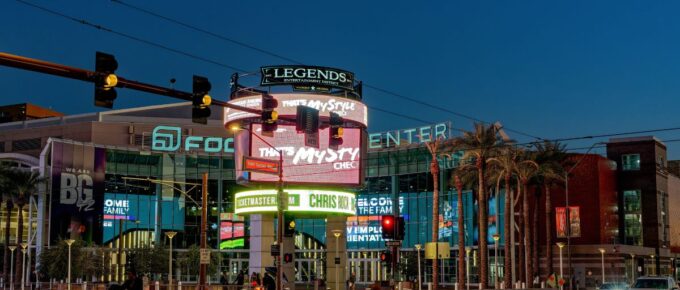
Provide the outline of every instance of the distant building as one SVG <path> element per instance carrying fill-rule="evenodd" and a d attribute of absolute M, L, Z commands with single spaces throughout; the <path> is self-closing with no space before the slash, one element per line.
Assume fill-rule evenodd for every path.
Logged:
<path fill-rule="evenodd" d="M 14 122 L 19 121 L 24 121 L 52 117 L 57 117 L 64 116 L 64 114 L 56 111 L 31 104 L 27 103 L 22 103 L 20 104 L 16 104 L 10 105 L 0 106 L 0 123 Z"/>

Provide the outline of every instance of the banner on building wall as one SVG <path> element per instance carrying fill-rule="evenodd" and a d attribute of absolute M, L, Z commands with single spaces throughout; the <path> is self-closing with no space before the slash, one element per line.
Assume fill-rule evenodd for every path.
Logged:
<path fill-rule="evenodd" d="M 567 238 L 567 226 L 566 207 L 556 207 L 556 229 L 558 238 Z M 570 221 L 571 237 L 580 237 L 580 207 L 574 206 L 569 208 L 569 217 Z"/>
<path fill-rule="evenodd" d="M 51 156 L 51 189 L 50 240 L 55 241 L 59 238 L 72 238 L 79 237 L 87 242 L 99 241 L 102 234 L 101 221 L 101 212 L 104 200 L 104 188 L 106 157 L 106 149 L 90 146 L 58 142 L 53 142 Z"/>
<path fill-rule="evenodd" d="M 103 233 L 102 244 L 108 243 L 125 233 L 133 231 L 151 231 L 155 230 L 156 224 L 160 223 L 161 229 L 166 230 L 184 231 L 185 217 L 184 197 L 174 197 L 170 199 L 163 199 L 158 207 L 158 198 L 154 195 L 147 195 L 116 193 L 105 193 L 102 213 L 103 219 Z M 156 208 L 160 208 L 160 220 Z"/>

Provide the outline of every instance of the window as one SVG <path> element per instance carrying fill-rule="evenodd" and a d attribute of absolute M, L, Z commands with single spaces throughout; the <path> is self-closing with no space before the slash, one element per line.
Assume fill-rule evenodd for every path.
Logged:
<path fill-rule="evenodd" d="M 642 245 L 642 232 L 641 207 L 641 190 L 627 190 L 623 192 L 623 200 L 625 234 L 624 236 L 625 244 L 632 245 Z"/>
<path fill-rule="evenodd" d="M 624 171 L 627 170 L 640 170 L 640 155 L 638 154 L 627 154 L 622 156 L 622 167 Z"/>

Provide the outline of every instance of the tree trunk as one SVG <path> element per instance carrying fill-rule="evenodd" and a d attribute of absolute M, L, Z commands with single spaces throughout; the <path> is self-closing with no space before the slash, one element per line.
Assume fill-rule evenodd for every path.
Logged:
<path fill-rule="evenodd" d="M 517 256 L 519 272 L 518 275 L 518 280 L 521 282 L 528 282 L 524 279 L 526 278 L 525 271 L 526 270 L 525 263 L 524 247 L 525 243 L 523 228 L 524 226 L 524 219 L 523 214 L 518 214 L 518 229 L 519 227 L 518 236 L 518 251 Z M 518 201 L 522 197 L 522 193 L 520 183 L 518 179 L 517 187 L 518 197 Z M 517 213 L 522 213 L 523 209 L 523 203 L 518 202 L 518 208 Z"/>
<path fill-rule="evenodd" d="M 455 177 L 455 185 L 458 193 L 457 200 L 458 206 L 457 210 L 458 218 L 458 257 L 459 255 L 458 264 L 458 272 L 457 281 L 459 284 L 459 289 L 466 289 L 465 285 L 467 281 L 466 280 L 466 276 L 465 249 L 465 230 L 464 213 L 462 191 L 462 182 L 457 174 Z"/>
<path fill-rule="evenodd" d="M 24 205 L 20 203 L 18 206 L 18 232 L 16 242 L 17 246 L 17 250 L 15 252 L 15 281 L 21 281 L 23 268 L 22 267 L 22 254 L 20 245 L 23 241 L 23 209 Z"/>
<path fill-rule="evenodd" d="M 11 253 L 8 247 L 10 244 L 10 227 L 11 213 L 13 208 L 13 204 L 9 199 L 6 203 L 6 209 L 7 213 L 5 223 L 5 249 L 4 254 L 3 267 L 4 281 L 8 283 L 10 276 L 10 257 Z"/>
<path fill-rule="evenodd" d="M 527 179 L 522 180 L 523 189 L 524 193 L 523 198 L 523 208 L 524 224 L 525 254 L 525 258 L 526 268 L 525 272 L 527 284 L 527 288 L 533 288 L 533 280 L 534 272 L 532 267 L 531 246 L 532 238 L 531 240 L 531 235 L 529 219 L 529 206 L 527 184 Z"/>
<path fill-rule="evenodd" d="M 510 240 L 511 226 L 511 222 L 512 218 L 510 214 L 511 210 L 510 195 L 511 195 L 510 180 L 510 175 L 506 174 L 504 177 L 505 181 L 504 216 L 504 228 L 503 232 L 504 238 L 504 278 L 504 284 L 506 289 L 512 289 L 513 287 L 511 279 L 511 267 L 513 267 L 511 259 L 510 260 L 511 247 L 514 241 Z"/>
<path fill-rule="evenodd" d="M 550 186 L 547 182 L 545 185 L 545 213 L 546 235 L 546 258 L 548 265 L 547 269 L 548 271 L 548 275 L 551 275 L 553 272 L 553 267 L 552 228 L 551 222 L 553 217 L 552 216 L 552 206 L 551 197 Z"/>
<path fill-rule="evenodd" d="M 487 238 L 488 222 L 488 207 L 486 191 L 485 172 L 485 161 L 480 159 L 478 161 L 478 169 L 479 191 L 478 196 L 479 212 L 478 216 L 479 222 L 479 240 L 480 262 L 480 285 L 481 289 L 488 289 L 488 242 Z"/>
<path fill-rule="evenodd" d="M 435 154 L 432 154 L 431 169 L 431 173 L 433 177 L 433 209 L 432 232 L 432 241 L 436 243 L 438 242 L 439 213 L 439 167 L 437 159 Z M 439 282 L 438 258 L 433 259 L 433 278 L 432 289 L 437 290 Z"/>
<path fill-rule="evenodd" d="M 539 219 L 538 221 L 539 211 L 539 188 L 536 188 L 532 210 L 533 219 L 532 224 L 532 259 L 533 257 L 532 263 L 532 267 L 537 276 L 541 276 L 539 260 L 538 225 Z"/>

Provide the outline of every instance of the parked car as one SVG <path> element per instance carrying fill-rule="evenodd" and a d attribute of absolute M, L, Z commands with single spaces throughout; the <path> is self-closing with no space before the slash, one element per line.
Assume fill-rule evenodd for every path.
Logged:
<path fill-rule="evenodd" d="M 631 286 L 631 290 L 656 289 L 676 290 L 680 290 L 674 279 L 670 277 L 643 276 L 636 279 L 636 282 Z"/>
<path fill-rule="evenodd" d="M 596 288 L 599 290 L 627 290 L 629 289 L 629 285 L 627 283 L 621 282 L 608 282 L 604 283 Z"/>

